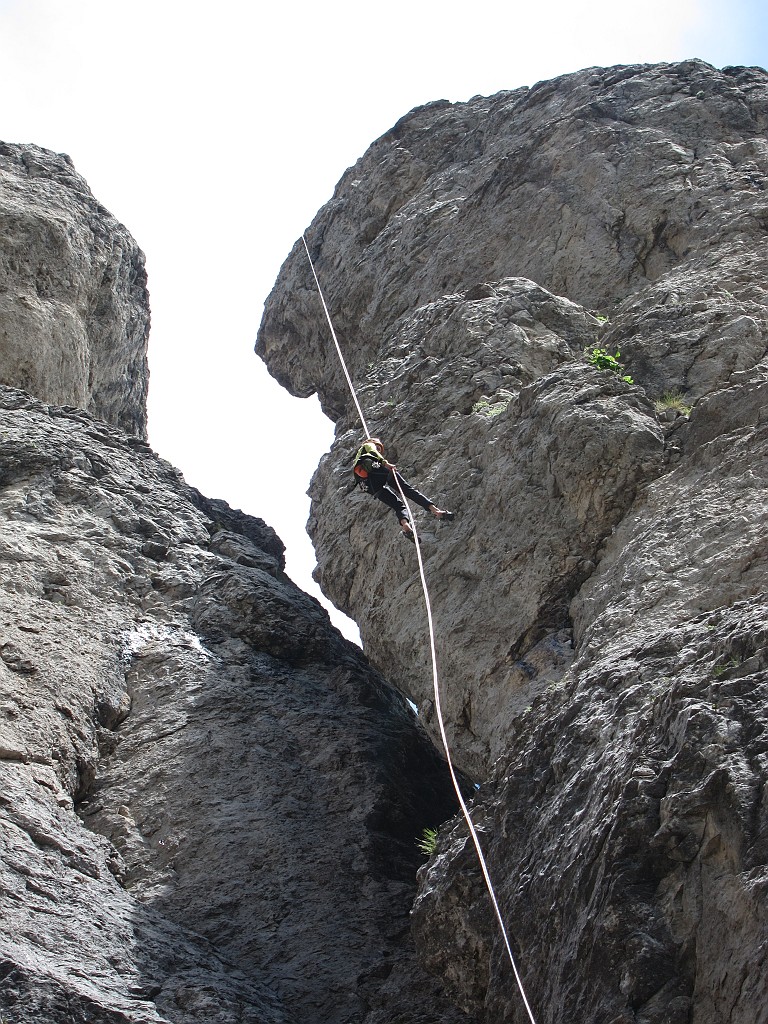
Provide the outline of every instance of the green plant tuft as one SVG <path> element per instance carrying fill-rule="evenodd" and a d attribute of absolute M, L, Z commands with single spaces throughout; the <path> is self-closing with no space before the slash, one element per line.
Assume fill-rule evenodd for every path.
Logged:
<path fill-rule="evenodd" d="M 634 382 L 632 377 L 624 374 L 624 366 L 619 362 L 620 356 L 620 352 L 618 349 L 613 356 L 605 349 L 596 345 L 585 350 L 585 357 L 590 365 L 600 370 L 609 370 L 621 376 L 621 380 L 632 385 Z"/>
<path fill-rule="evenodd" d="M 417 848 L 425 855 L 430 856 L 435 852 L 437 844 L 437 829 L 425 828 L 421 837 L 416 842 Z"/>

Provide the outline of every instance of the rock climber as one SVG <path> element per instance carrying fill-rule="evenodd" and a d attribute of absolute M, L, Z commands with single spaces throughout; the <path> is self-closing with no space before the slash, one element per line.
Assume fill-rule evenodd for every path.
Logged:
<path fill-rule="evenodd" d="M 372 437 L 366 439 L 357 452 L 353 464 L 353 470 L 356 482 L 361 489 L 377 498 L 394 511 L 398 519 L 403 533 L 409 540 L 413 541 L 413 530 L 408 514 L 407 508 L 398 489 L 398 484 L 404 494 L 417 504 L 431 512 L 436 518 L 447 521 L 455 518 L 453 513 L 439 508 L 428 498 L 413 487 L 397 472 L 396 467 L 385 458 L 383 442 L 378 438 Z"/>

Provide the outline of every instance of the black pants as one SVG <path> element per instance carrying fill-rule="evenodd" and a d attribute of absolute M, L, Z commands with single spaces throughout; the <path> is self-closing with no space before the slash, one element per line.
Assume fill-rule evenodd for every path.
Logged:
<path fill-rule="evenodd" d="M 398 474 L 396 483 L 394 471 L 385 471 L 383 472 L 374 472 L 369 475 L 369 488 L 374 497 L 381 501 L 394 511 L 399 521 L 408 518 L 407 509 L 398 490 L 398 482 L 405 496 L 422 507 L 427 509 L 435 503 L 413 487 Z"/>

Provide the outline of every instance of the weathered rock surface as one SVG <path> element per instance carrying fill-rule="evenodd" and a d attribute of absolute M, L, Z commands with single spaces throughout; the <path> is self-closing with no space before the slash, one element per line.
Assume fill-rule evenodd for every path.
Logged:
<path fill-rule="evenodd" d="M 404 474 L 458 517 L 444 526 L 418 514 L 436 626 L 448 734 L 456 760 L 483 783 L 474 808 L 538 1021 L 723 1024 L 767 1019 L 766 718 L 768 334 L 768 74 L 761 70 L 688 63 L 590 70 L 488 99 L 432 104 L 408 114 L 351 168 L 306 234 L 372 432 L 383 437 Z M 266 307 L 257 347 L 273 374 L 295 394 L 316 393 L 337 422 L 337 439 L 312 480 L 312 533 L 324 592 L 359 622 L 366 652 L 416 703 L 434 734 L 426 625 L 413 549 L 400 541 L 394 518 L 370 498 L 351 492 L 349 467 L 360 433 L 301 244 L 296 243 Z M 423 873 L 413 926 L 424 961 L 446 981 L 463 1009 L 490 1023 L 526 1020 L 462 825 L 453 826 Z M 588 366 L 581 352 L 595 342 L 620 355 L 635 383 Z M 681 392 L 691 414 L 656 405 L 672 390 Z"/>
<path fill-rule="evenodd" d="M 680 461 L 644 491 L 609 541 L 603 560 L 572 603 L 575 658 L 568 672 L 520 718 L 475 810 L 514 933 L 530 997 L 548 1019 L 688 1022 L 765 1021 L 768 998 L 765 952 L 768 939 L 768 809 L 765 798 L 768 781 L 768 617 L 766 613 L 768 513 L 768 365 L 697 406 L 698 416 L 676 431 Z M 486 1011 L 488 1020 L 523 1020 L 512 1008 L 519 1000 L 490 921 L 472 910 L 486 896 L 461 827 L 443 839 L 441 850 L 424 879 L 414 921 L 431 966 L 450 979 L 464 1008 Z M 470 936 L 461 952 L 450 936 Z"/>
<path fill-rule="evenodd" d="M 440 996 L 441 983 L 422 973 L 411 950 L 408 923 L 419 859 L 415 838 L 453 813 L 454 802 L 444 767 L 405 702 L 331 626 L 319 604 L 299 591 L 282 572 L 282 544 L 267 525 L 201 496 L 141 441 L 75 410 L 51 408 L 17 390 L 0 388 L 0 1015 L 10 1024 L 213 1022 L 433 1022 L 465 1019 Z"/>
<path fill-rule="evenodd" d="M 768 80 L 760 69 L 715 70 L 696 61 L 677 65 L 591 70 L 533 87 L 458 104 L 437 103 L 410 113 L 349 170 L 307 234 L 372 432 L 393 440 L 389 455 L 437 501 L 459 512 L 456 524 L 426 536 L 444 666 L 458 755 L 468 769 L 481 773 L 498 756 L 509 720 L 563 670 L 570 649 L 568 603 L 599 559 L 603 543 L 634 501 L 635 491 L 662 471 L 664 442 L 652 401 L 677 388 L 691 403 L 727 384 L 732 373 L 754 366 L 766 355 Z M 318 553 L 320 583 L 336 604 L 357 620 L 368 654 L 429 714 L 429 674 L 424 671 L 422 615 L 408 551 L 374 560 L 392 531 L 370 507 L 348 502 L 348 453 L 360 435 L 301 245 L 296 245 L 266 306 L 257 347 L 273 373 L 297 394 L 316 389 L 326 409 L 338 415 L 337 442 L 312 484 L 315 511 L 309 525 Z M 583 348 L 597 340 L 621 355 L 640 390 L 595 375 L 578 360 Z"/>
<path fill-rule="evenodd" d="M 410 112 L 348 171 L 306 235 L 355 379 L 362 382 L 368 366 L 400 355 L 398 320 L 445 295 L 466 292 L 476 285 L 519 275 L 583 305 L 610 312 L 616 340 L 627 346 L 643 321 L 643 352 L 651 339 L 676 356 L 663 360 L 653 384 L 684 386 L 697 395 L 732 371 L 752 364 L 761 350 L 758 325 L 764 312 L 766 197 L 768 106 L 765 71 L 735 67 L 719 72 L 699 61 L 682 64 L 590 70 L 518 90 L 454 105 L 443 101 Z M 299 240 L 287 261 L 267 306 L 258 344 L 273 374 L 291 390 L 304 396 L 316 390 L 327 409 L 339 414 L 349 407 L 346 391 Z"/>
<path fill-rule="evenodd" d="M 69 157 L 34 146 L 0 143 L 0 384 L 22 388 L 49 403 L 87 409 L 93 415 L 141 437 L 146 437 L 147 351 L 149 311 L 143 255 L 129 234 L 95 199 L 83 178 L 76 173 Z"/>

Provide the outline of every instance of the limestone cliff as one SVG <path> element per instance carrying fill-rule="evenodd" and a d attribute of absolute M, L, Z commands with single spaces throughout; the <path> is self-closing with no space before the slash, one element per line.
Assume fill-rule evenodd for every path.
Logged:
<path fill-rule="evenodd" d="M 149 312 L 143 254 L 129 234 L 97 201 L 69 158 L 35 146 L 0 143 L 0 384 L 23 388 L 48 403 L 88 409 L 93 415 L 141 437 L 146 437 L 147 351 Z"/>
<path fill-rule="evenodd" d="M 283 573 L 283 546 L 270 527 L 194 490 L 140 438 L 144 424 L 146 304 L 141 254 L 64 160 L 27 146 L 0 148 L 5 183 L 3 314 L 0 359 L 4 381 L 38 392 L 0 385 L 0 1019 L 6 1024 L 241 1024 L 437 1022 L 465 1020 L 416 961 L 408 925 L 419 863 L 418 835 L 454 814 L 455 802 L 444 765 L 403 697 L 333 628 L 319 604 L 299 591 Z"/>
<path fill-rule="evenodd" d="M 597 69 L 467 103 L 438 102 L 409 113 L 349 170 L 306 234 L 371 430 L 383 437 L 402 472 L 457 515 L 451 525 L 418 518 L 435 616 L 448 733 L 456 758 L 482 785 L 474 809 L 538 1020 L 658 1024 L 751 1024 L 768 1019 L 766 762 L 768 385 L 768 73 L 758 69 L 688 63 Z M 301 243 L 296 243 L 267 304 L 256 347 L 277 379 L 296 394 L 316 393 L 337 424 L 336 441 L 313 478 L 310 529 L 318 555 L 320 585 L 358 623 L 370 660 L 418 704 L 422 720 L 435 733 L 425 623 L 413 552 L 384 508 L 351 488 L 349 469 L 360 433 Z M 450 987 L 463 1009 L 490 1023 L 525 1020 L 461 823 L 446 828 L 422 880 L 413 925 L 423 959 Z M 595 369 L 582 354 L 596 344 L 619 356 L 625 372 Z"/>

